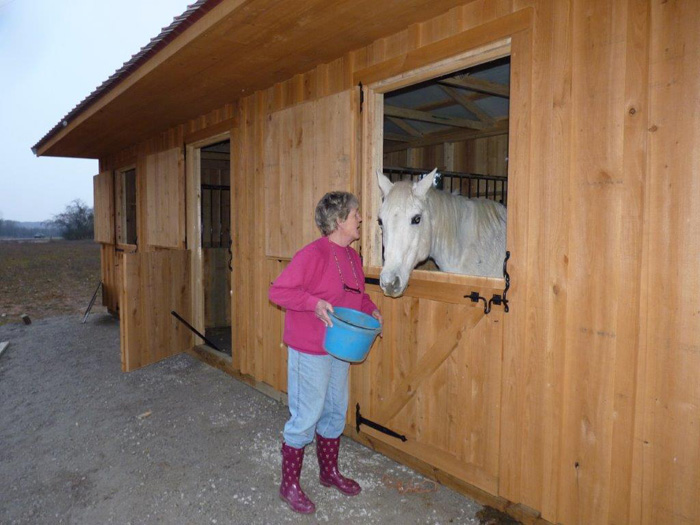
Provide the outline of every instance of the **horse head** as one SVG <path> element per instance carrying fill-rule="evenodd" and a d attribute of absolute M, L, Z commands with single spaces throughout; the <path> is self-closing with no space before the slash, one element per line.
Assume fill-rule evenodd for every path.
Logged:
<path fill-rule="evenodd" d="M 407 285 L 411 271 L 419 263 L 428 258 L 430 254 L 432 233 L 432 223 L 427 202 L 427 195 L 433 185 L 437 170 L 435 169 L 418 182 L 402 181 L 392 183 L 381 171 L 376 172 L 383 200 L 379 212 L 379 223 L 382 230 L 384 253 L 384 261 L 380 277 L 380 285 L 386 296 L 397 297 L 402 295 Z"/>

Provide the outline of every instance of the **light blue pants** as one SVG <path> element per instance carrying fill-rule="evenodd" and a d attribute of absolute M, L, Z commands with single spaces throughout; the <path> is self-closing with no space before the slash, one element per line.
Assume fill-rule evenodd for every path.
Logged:
<path fill-rule="evenodd" d="M 295 448 L 302 448 L 313 441 L 315 432 L 326 438 L 333 439 L 339 437 L 344 430 L 348 401 L 348 381 L 349 363 L 335 358 L 329 355 L 311 355 L 288 348 L 288 402 L 291 415 L 284 428 L 283 437 L 286 444 Z"/>

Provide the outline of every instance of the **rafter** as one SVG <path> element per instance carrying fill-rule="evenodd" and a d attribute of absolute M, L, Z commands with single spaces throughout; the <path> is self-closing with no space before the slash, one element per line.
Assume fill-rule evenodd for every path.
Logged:
<path fill-rule="evenodd" d="M 444 85 L 440 85 L 440 88 L 451 97 L 459 104 L 475 115 L 482 122 L 488 126 L 494 125 L 495 120 L 485 112 L 467 96 L 458 90 L 452 87 Z"/>
<path fill-rule="evenodd" d="M 384 136 L 384 140 L 396 142 L 410 142 L 412 139 L 412 137 L 408 135 L 399 134 L 395 133 L 386 133 L 385 131 Z"/>
<path fill-rule="evenodd" d="M 475 130 L 463 129 L 438 132 L 424 135 L 423 137 L 413 139 L 392 145 L 385 145 L 383 152 L 388 153 L 405 150 L 405 149 L 429 146 L 449 142 L 457 142 L 506 134 L 508 133 L 509 125 L 509 120 L 507 118 L 496 121 L 493 126 L 482 130 Z"/>
<path fill-rule="evenodd" d="M 420 111 L 429 111 L 427 112 L 433 111 L 437 109 L 442 109 L 448 107 L 454 106 L 455 102 L 450 99 L 444 99 L 444 100 L 429 102 L 413 108 Z"/>
<path fill-rule="evenodd" d="M 402 108 L 393 106 L 385 105 L 384 112 L 386 116 L 390 116 L 444 125 L 449 126 L 474 129 L 484 129 L 485 125 L 481 122 L 473 120 L 467 119 L 443 116 L 407 108 Z"/>
<path fill-rule="evenodd" d="M 389 120 L 410 135 L 416 137 L 420 137 L 424 135 L 424 134 L 414 127 L 412 126 L 404 120 L 396 117 L 389 116 L 388 119 Z"/>
<path fill-rule="evenodd" d="M 477 91 L 504 98 L 509 98 L 510 91 L 509 86 L 488 81 L 472 77 L 465 77 L 461 79 L 451 78 L 438 81 L 441 84 L 466 88 L 472 90 Z"/>

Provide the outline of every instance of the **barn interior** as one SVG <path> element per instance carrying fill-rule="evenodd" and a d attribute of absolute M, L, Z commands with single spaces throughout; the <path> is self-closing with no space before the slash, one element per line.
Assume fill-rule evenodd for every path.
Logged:
<path fill-rule="evenodd" d="M 206 338 L 214 344 L 213 348 L 231 356 L 231 272 L 233 257 L 231 250 L 230 214 L 230 141 L 227 140 L 200 148 L 200 166 L 201 182 L 200 186 L 201 206 L 202 285 L 204 289 L 204 313 Z"/>
<path fill-rule="evenodd" d="M 509 102 L 510 92 L 510 55 L 433 79 L 408 86 L 385 94 L 384 99 L 383 171 L 392 181 L 405 180 L 418 181 L 421 176 L 434 168 L 439 170 L 436 187 L 471 198 L 488 198 L 507 206 Z M 416 267 L 425 270 L 438 270 L 433 262 L 429 260 Z"/>

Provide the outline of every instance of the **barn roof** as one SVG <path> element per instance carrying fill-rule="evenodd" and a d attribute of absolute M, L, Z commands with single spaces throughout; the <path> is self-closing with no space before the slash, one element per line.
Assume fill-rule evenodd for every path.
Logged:
<path fill-rule="evenodd" d="M 444 13 L 455 6 L 464 4 L 465 0 L 329 0 L 311 2 L 306 0 L 198 0 L 56 124 L 32 149 L 39 156 L 97 158 L 129 146 L 161 131 L 306 71 L 403 29 L 410 25 Z"/>

